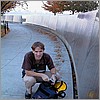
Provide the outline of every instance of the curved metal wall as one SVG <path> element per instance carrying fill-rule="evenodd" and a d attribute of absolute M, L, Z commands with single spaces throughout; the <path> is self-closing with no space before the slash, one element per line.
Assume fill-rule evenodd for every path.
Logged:
<path fill-rule="evenodd" d="M 76 15 L 59 15 L 55 16 L 49 15 L 40 15 L 36 14 L 31 16 L 32 15 L 27 16 L 26 20 L 26 24 L 27 23 L 35 24 L 47 27 L 52 29 L 58 32 L 58 34 L 62 35 L 68 42 L 71 47 L 76 68 L 75 68 L 77 76 L 78 90 L 79 98 L 84 99 L 93 98 L 98 99 L 99 97 L 99 35 L 99 22 L 100 21 L 96 20 L 96 15 L 97 11 L 90 11 L 92 12 L 83 13 Z"/>
<path fill-rule="evenodd" d="M 82 99 L 89 98 L 99 98 L 99 40 L 98 36 L 99 32 L 99 23 L 100 22 L 96 21 L 95 22 L 96 12 L 91 12 L 87 13 L 77 16 L 77 18 L 72 16 L 68 17 L 65 27 L 62 28 L 64 29 L 57 28 L 58 33 L 60 31 L 66 39 L 70 45 L 71 46 L 74 58 L 77 72 L 78 80 L 79 98 L 84 98 Z M 60 26 L 60 23 L 59 24 Z M 64 31 L 61 31 L 62 30 Z"/>

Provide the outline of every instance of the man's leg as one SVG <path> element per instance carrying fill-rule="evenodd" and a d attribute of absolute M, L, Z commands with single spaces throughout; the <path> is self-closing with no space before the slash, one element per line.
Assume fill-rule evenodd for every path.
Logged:
<path fill-rule="evenodd" d="M 25 75 L 23 79 L 25 83 L 26 91 L 25 95 L 26 97 L 26 98 L 30 99 L 30 97 L 32 93 L 32 86 L 34 86 L 36 82 L 36 79 L 34 77 L 28 76 Z"/>

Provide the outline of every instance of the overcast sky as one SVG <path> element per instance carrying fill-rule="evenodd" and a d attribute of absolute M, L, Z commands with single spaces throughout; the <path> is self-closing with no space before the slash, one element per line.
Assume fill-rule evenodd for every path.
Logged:
<path fill-rule="evenodd" d="M 43 4 L 42 1 L 31 1 L 27 1 L 28 7 L 28 9 L 23 10 L 25 9 L 21 9 L 23 8 L 20 6 L 16 6 L 16 8 L 13 8 L 15 9 L 11 11 L 6 13 L 7 14 L 11 14 L 11 15 L 15 14 L 19 14 L 20 16 L 20 14 L 22 15 L 29 14 L 40 13 L 44 13 L 48 14 L 46 13 L 52 14 L 52 13 L 46 10 L 45 11 L 43 7 L 42 9 Z M 26 5 L 24 5 L 24 8 L 27 8 L 26 7 Z M 43 1 L 45 3 L 47 1 Z"/>
<path fill-rule="evenodd" d="M 40 6 L 44 6 L 43 5 L 42 1 L 29 1 L 27 2 L 28 6 L 28 10 L 27 8 L 26 11 L 35 12 L 44 12 L 45 10 Z M 25 11 L 25 10 L 21 8 L 23 7 L 19 7 L 19 6 L 15 8 L 15 11 Z M 45 2 L 46 2 L 46 1 L 45 0 Z"/>
<path fill-rule="evenodd" d="M 35 10 L 40 11 L 44 11 L 44 9 L 40 6 L 44 6 L 43 5 L 42 1 L 29 1 L 28 4 L 29 5 L 28 8 L 30 11 L 37 11 Z"/>
<path fill-rule="evenodd" d="M 46 10 L 44 10 L 44 8 L 41 7 L 43 6 L 43 2 L 45 3 L 46 1 L 44 1 L 42 2 L 42 1 L 27 1 L 27 4 L 28 4 L 28 9 L 26 9 L 24 10 L 24 9 L 23 10 L 21 6 L 17 6 L 14 10 L 11 11 L 6 13 L 6 14 L 11 14 L 11 15 L 14 15 L 14 14 L 19 14 L 19 15 L 29 15 L 29 14 L 35 14 L 35 13 L 52 14 L 53 15 L 53 13 Z M 24 4 L 24 8 L 26 7 Z M 65 14 L 67 14 L 67 12 L 65 12 Z M 68 12 L 69 13 L 69 12 Z M 63 14 L 64 14 L 64 13 Z"/>

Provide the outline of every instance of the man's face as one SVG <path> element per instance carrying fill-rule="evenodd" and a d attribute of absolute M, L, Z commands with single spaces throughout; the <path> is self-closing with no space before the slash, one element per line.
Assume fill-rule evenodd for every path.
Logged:
<path fill-rule="evenodd" d="M 42 58 L 44 51 L 44 50 L 39 47 L 35 48 L 35 50 L 33 51 L 35 58 L 35 60 L 40 60 Z"/>

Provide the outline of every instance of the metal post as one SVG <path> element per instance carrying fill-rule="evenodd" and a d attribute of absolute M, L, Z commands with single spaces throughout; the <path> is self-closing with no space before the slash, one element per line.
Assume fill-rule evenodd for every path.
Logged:
<path fill-rule="evenodd" d="M 4 22 L 4 27 L 5 33 L 6 35 L 6 24 Z"/>
<path fill-rule="evenodd" d="M 8 21 L 6 21 L 7 25 L 7 31 L 9 29 L 8 25 Z"/>

